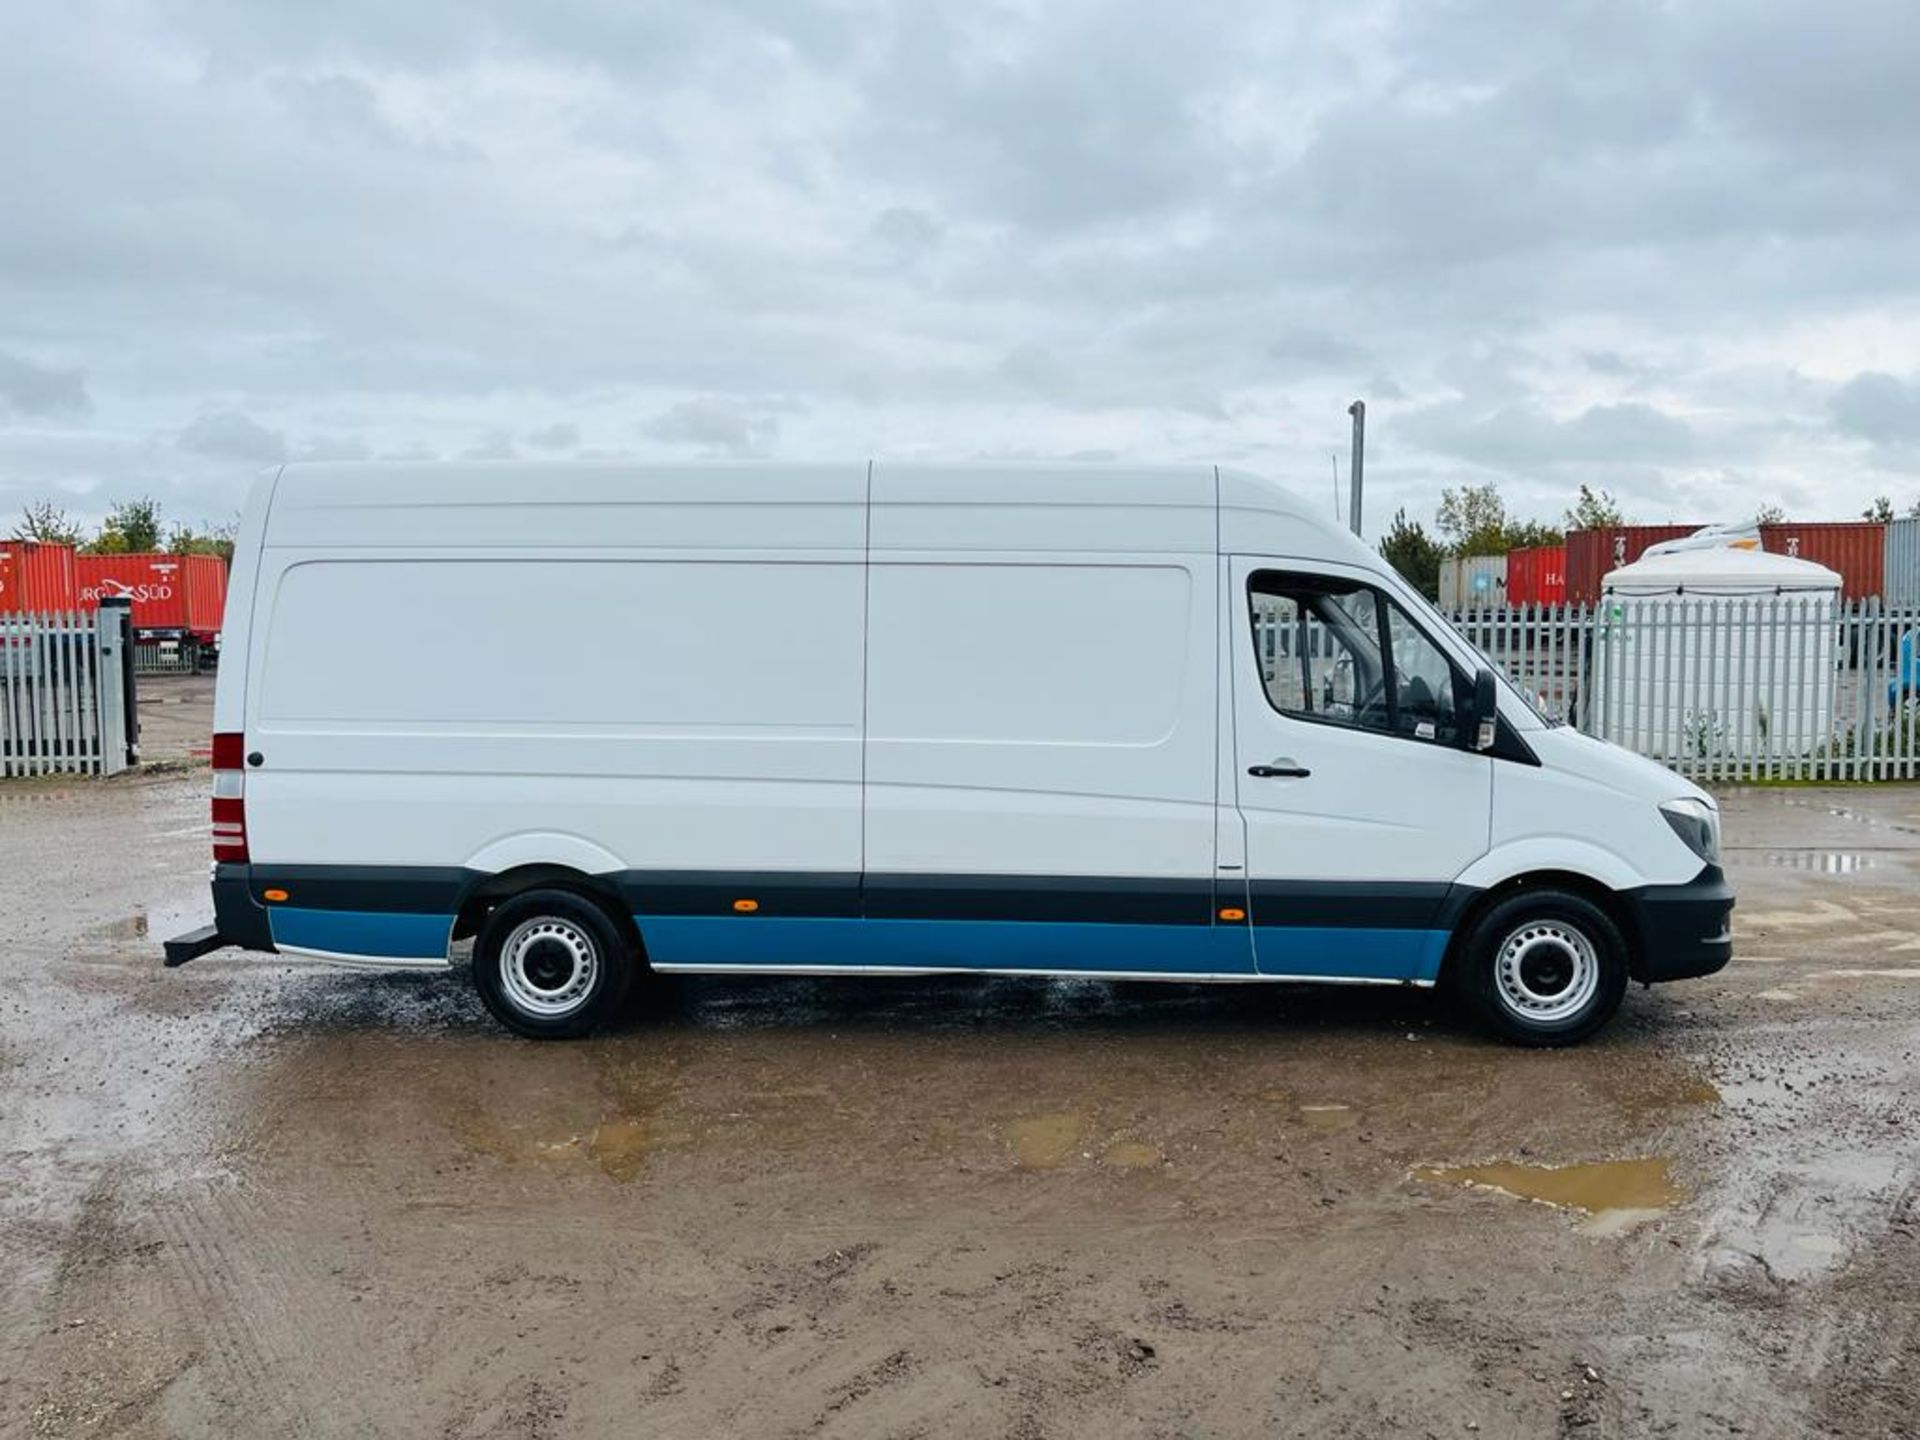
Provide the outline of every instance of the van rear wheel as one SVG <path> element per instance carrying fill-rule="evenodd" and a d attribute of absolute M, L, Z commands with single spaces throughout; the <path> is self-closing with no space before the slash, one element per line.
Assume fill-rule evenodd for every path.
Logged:
<path fill-rule="evenodd" d="M 554 1039 L 581 1036 L 620 1013 L 636 962 L 630 944 L 599 904 L 565 890 L 539 889 L 513 896 L 495 908 L 482 925 L 473 953 L 473 975 L 484 1003 L 495 1018 L 515 1032 L 531 1038 Z"/>
<path fill-rule="evenodd" d="M 1576 1044 L 1599 1030 L 1619 1008 L 1628 980 L 1626 949 L 1621 932 L 1604 910 L 1581 895 L 1554 889 L 1522 890 L 1494 904 L 1474 923 L 1463 942 L 1456 985 L 1483 1025 L 1504 1040 L 1525 1046 L 1542 1047 Z"/>

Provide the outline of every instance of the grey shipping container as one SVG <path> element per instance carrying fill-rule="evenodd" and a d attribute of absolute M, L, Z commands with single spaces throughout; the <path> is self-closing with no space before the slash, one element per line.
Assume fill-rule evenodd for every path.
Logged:
<path fill-rule="evenodd" d="M 1443 560 L 1440 575 L 1440 605 L 1443 610 L 1501 609 L 1506 603 L 1507 557 L 1503 555 L 1452 557 Z"/>
<path fill-rule="evenodd" d="M 1883 598 L 1889 608 L 1920 608 L 1920 517 L 1904 517 L 1893 520 L 1885 526 L 1884 549 Z"/>

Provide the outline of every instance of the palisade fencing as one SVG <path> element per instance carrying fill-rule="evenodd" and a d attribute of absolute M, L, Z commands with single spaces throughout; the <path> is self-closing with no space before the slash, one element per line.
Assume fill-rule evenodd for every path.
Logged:
<path fill-rule="evenodd" d="M 135 644 L 135 668 L 138 674 L 197 674 L 206 668 L 205 655 L 198 643 L 190 640 L 138 639 Z"/>
<path fill-rule="evenodd" d="M 127 768 L 133 757 L 133 696 L 128 611 L 123 607 L 104 606 L 96 611 L 0 615 L 0 778 L 61 773 L 112 774 Z"/>
<path fill-rule="evenodd" d="M 1678 596 L 1604 601 L 1598 606 L 1547 606 L 1458 612 L 1450 617 L 1457 628 L 1549 716 L 1648 756 L 1701 781 L 1920 779 L 1920 609 L 1884 607 L 1877 599 L 1839 603 L 1830 596 L 1780 595 L 1728 598 Z"/>

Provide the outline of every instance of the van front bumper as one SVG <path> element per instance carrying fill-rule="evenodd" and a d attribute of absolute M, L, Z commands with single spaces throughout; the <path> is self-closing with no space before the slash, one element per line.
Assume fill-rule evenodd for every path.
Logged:
<path fill-rule="evenodd" d="M 1621 895 L 1630 909 L 1638 942 L 1629 970 L 1634 979 L 1646 983 L 1697 977 L 1717 972 L 1728 964 L 1732 955 L 1731 916 L 1736 897 L 1719 865 L 1707 865 L 1693 880 L 1680 885 L 1644 887 Z"/>
<path fill-rule="evenodd" d="M 252 897 L 250 882 L 250 865 L 224 862 L 215 865 L 211 886 L 216 923 L 169 939 L 164 944 L 165 966 L 177 967 L 214 950 L 231 947 L 266 952 L 275 951 L 267 909 Z"/>

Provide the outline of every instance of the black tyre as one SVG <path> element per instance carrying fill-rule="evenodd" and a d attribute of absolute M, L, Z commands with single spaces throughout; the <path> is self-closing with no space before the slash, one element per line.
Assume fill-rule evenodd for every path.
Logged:
<path fill-rule="evenodd" d="M 1626 945 L 1619 929 L 1603 909 L 1580 895 L 1553 889 L 1521 890 L 1493 904 L 1469 929 L 1455 958 L 1454 984 L 1482 1024 L 1501 1038 L 1523 1046 L 1546 1047 L 1576 1044 L 1599 1030 L 1619 1008 L 1628 980 Z"/>
<path fill-rule="evenodd" d="M 482 999 L 495 1018 L 519 1035 L 543 1039 L 573 1038 L 584 1034 L 620 1014 L 638 960 L 631 943 L 600 905 L 574 892 L 541 888 L 516 895 L 496 907 L 482 925 L 473 952 L 473 974 Z"/>

